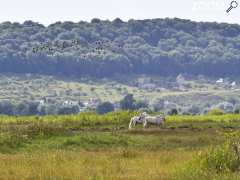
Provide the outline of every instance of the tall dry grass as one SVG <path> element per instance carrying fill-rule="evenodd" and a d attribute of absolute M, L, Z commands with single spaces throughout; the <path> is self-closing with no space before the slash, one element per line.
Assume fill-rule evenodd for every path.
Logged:
<path fill-rule="evenodd" d="M 165 150 L 159 151 L 147 151 L 132 149 L 127 149 L 120 148 L 103 151 L 87 151 L 83 150 L 75 152 L 76 151 L 66 151 L 64 150 L 28 153 L 21 153 L 12 155 L 6 154 L 0 154 L 0 179 L 75 179 L 114 179 L 112 180 L 121 179 L 167 179 L 172 171 L 185 163 L 192 158 L 194 152 L 189 152 L 176 150 L 166 151 Z"/>

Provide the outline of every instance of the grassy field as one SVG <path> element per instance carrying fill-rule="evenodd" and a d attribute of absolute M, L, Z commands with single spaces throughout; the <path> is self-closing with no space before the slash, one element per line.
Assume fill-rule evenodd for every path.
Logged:
<path fill-rule="evenodd" d="M 162 128 L 151 126 L 143 130 L 139 124 L 134 130 L 129 131 L 127 128 L 130 117 L 137 113 L 133 112 L 117 112 L 104 115 L 98 115 L 89 112 L 78 115 L 67 116 L 23 117 L 16 117 L 0 116 L 0 179 L 112 179 L 202 179 L 239 179 L 239 171 L 224 171 L 219 172 L 212 168 L 202 168 L 201 158 L 205 160 L 211 150 L 217 147 L 221 147 L 226 141 L 226 133 L 238 132 L 240 127 L 240 115 L 202 116 L 169 116 L 164 126 Z"/>

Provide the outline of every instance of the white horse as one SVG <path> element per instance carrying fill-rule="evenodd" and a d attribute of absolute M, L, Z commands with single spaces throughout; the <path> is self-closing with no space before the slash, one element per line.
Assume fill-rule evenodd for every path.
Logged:
<path fill-rule="evenodd" d="M 165 116 L 164 115 L 152 116 L 149 115 L 145 112 L 140 115 L 140 120 L 141 118 L 143 122 L 143 126 L 144 128 L 146 127 L 148 123 L 155 124 L 159 126 L 164 124 L 165 120 Z"/>
<path fill-rule="evenodd" d="M 141 123 L 143 123 L 143 118 L 140 116 L 135 116 L 131 118 L 129 125 L 129 129 L 132 129 L 132 126 L 136 126 L 136 124 Z"/>

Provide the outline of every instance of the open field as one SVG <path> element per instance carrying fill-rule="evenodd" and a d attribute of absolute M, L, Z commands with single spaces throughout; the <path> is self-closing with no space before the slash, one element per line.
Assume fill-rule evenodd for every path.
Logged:
<path fill-rule="evenodd" d="M 224 134 L 228 132 L 239 131 L 240 125 L 240 115 L 204 116 L 169 116 L 165 125 L 160 128 L 152 126 L 144 130 L 140 125 L 134 130 L 129 131 L 127 128 L 130 117 L 137 113 L 131 112 L 117 112 L 104 115 L 97 115 L 93 113 L 84 113 L 79 115 L 65 116 L 25 117 L 13 117 L 1 116 L 0 121 L 1 134 L 0 135 L 0 179 L 38 179 L 197 179 L 224 179 L 237 179 L 239 174 L 235 173 L 224 173 L 220 174 L 210 171 L 198 172 L 194 166 L 187 171 L 186 170 L 194 160 L 198 158 L 199 154 L 207 152 L 213 147 L 219 146 L 224 142 L 225 138 Z"/>

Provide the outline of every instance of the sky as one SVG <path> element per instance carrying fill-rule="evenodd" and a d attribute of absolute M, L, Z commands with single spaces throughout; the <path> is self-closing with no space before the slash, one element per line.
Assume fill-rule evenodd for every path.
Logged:
<path fill-rule="evenodd" d="M 32 20 L 41 24 L 48 25 L 58 21 L 69 21 L 78 22 L 82 20 L 85 21 L 90 21 L 94 18 L 98 18 L 104 20 L 112 20 L 118 17 L 126 21 L 130 19 L 143 19 L 164 18 L 168 17 L 173 19 L 175 17 L 185 19 L 190 19 L 196 21 L 221 22 L 234 23 L 240 24 L 240 0 L 239 0 L 239 7 L 231 10 L 229 14 L 225 12 L 230 6 L 231 0 L 180 0 L 176 1 L 172 0 L 0 0 L 0 22 L 9 21 L 22 23 L 27 20 Z"/>

